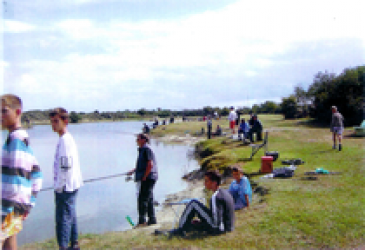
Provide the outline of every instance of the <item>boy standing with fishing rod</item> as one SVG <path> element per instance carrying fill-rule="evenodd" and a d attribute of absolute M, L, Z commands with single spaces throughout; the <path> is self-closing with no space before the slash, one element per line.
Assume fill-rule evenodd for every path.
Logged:
<path fill-rule="evenodd" d="M 56 236 L 59 247 L 59 249 L 71 249 L 75 250 L 80 249 L 78 241 L 78 234 L 76 208 L 76 199 L 78 190 L 83 184 L 80 168 L 78 152 L 76 144 L 71 134 L 68 132 L 67 127 L 69 120 L 69 113 L 63 108 L 55 108 L 49 115 L 53 131 L 57 133 L 60 137 L 57 146 L 54 161 L 54 184 L 56 209 L 55 213 L 56 221 Z M 71 248 L 67 248 L 70 241 L 71 243 Z"/>
<path fill-rule="evenodd" d="M 137 167 L 128 172 L 128 175 L 135 173 L 135 182 L 137 183 L 138 203 L 138 210 L 139 218 L 138 223 L 136 227 L 140 227 L 155 224 L 157 224 L 153 202 L 153 189 L 158 178 L 157 166 L 154 153 L 147 144 L 149 141 L 149 137 L 145 134 L 142 133 L 137 135 L 138 155 L 136 166 Z M 146 214 L 149 220 L 146 223 Z"/>
<path fill-rule="evenodd" d="M 22 227 L 22 223 L 27 217 L 31 209 L 35 204 L 36 197 L 41 188 L 42 182 L 42 174 L 40 168 L 31 148 L 29 146 L 29 137 L 26 131 L 21 128 L 21 124 L 22 102 L 20 98 L 11 94 L 1 96 L 1 118 L 2 128 L 8 130 L 9 134 L 2 149 L 2 215 L 1 242 L 2 249 L 17 249 L 17 242 L 16 237 L 17 233 L 21 231 Z"/>

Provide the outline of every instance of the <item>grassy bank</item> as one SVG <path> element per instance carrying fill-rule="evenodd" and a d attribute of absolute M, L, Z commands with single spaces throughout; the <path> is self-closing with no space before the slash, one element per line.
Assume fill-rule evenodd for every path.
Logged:
<path fill-rule="evenodd" d="M 229 234 L 213 237 L 191 237 L 186 239 L 178 238 L 169 239 L 164 236 L 151 236 L 151 230 L 132 230 L 124 232 L 114 232 L 101 235 L 81 235 L 81 245 L 83 249 L 165 249 L 169 248 L 200 249 L 241 249 L 245 248 L 260 249 L 346 249 L 365 246 L 365 213 L 364 176 L 365 172 L 364 157 L 364 139 L 351 137 L 351 130 L 345 130 L 344 147 L 342 152 L 332 149 L 331 134 L 328 128 L 320 128 L 312 125 L 310 121 L 304 120 L 285 121 L 279 116 L 259 116 L 265 128 L 269 130 L 269 151 L 280 151 L 280 159 L 274 163 L 274 167 L 281 167 L 280 160 L 288 158 L 300 158 L 305 161 L 304 165 L 298 166 L 294 177 L 289 179 L 262 179 L 258 176 L 252 177 L 254 181 L 270 190 L 269 194 L 263 197 L 257 197 L 249 209 L 236 212 L 236 230 Z M 207 157 L 201 159 L 201 163 L 211 167 L 223 168 L 234 164 L 242 167 L 246 173 L 256 173 L 261 167 L 260 157 L 264 154 L 261 150 L 251 161 L 247 161 L 251 150 L 250 146 L 245 146 L 240 142 L 223 137 L 201 142 L 200 147 L 210 153 Z M 170 134 L 183 136 L 192 135 L 205 127 L 205 122 L 188 122 L 172 124 L 153 131 L 154 135 L 159 136 Z M 312 171 L 319 167 L 332 171 L 341 172 L 341 175 L 320 175 L 317 180 L 310 181 L 301 179 L 306 171 Z M 23 246 L 21 249 L 56 249 L 55 239 L 51 241 Z M 220 123 L 225 129 L 228 125 L 227 120 L 213 121 L 213 127 Z"/>

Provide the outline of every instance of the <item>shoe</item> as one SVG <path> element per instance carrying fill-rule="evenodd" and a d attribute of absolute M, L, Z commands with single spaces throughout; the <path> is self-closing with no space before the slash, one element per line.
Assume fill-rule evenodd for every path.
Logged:
<path fill-rule="evenodd" d="M 154 235 L 158 236 L 156 235 L 162 235 L 169 236 L 168 231 L 165 231 L 156 229 L 154 232 Z"/>
<path fill-rule="evenodd" d="M 155 220 L 151 220 L 153 221 L 148 221 L 147 224 L 148 226 L 157 224 L 157 221 Z"/>
<path fill-rule="evenodd" d="M 339 145 L 339 151 L 343 150 L 342 149 L 342 145 L 340 143 Z"/>
<path fill-rule="evenodd" d="M 72 243 L 72 246 L 66 249 L 71 250 L 80 250 L 80 247 L 78 242 L 74 242 L 76 243 Z"/>
<path fill-rule="evenodd" d="M 149 226 L 148 225 L 146 222 L 144 223 L 140 223 L 135 226 L 134 229 L 145 227 Z"/>
<path fill-rule="evenodd" d="M 332 149 L 336 149 L 336 145 L 333 145 Z"/>
<path fill-rule="evenodd" d="M 175 236 L 179 236 L 182 237 L 186 236 L 185 232 L 181 229 L 179 228 L 175 228 L 177 229 L 173 229 L 169 231 L 169 237 Z"/>

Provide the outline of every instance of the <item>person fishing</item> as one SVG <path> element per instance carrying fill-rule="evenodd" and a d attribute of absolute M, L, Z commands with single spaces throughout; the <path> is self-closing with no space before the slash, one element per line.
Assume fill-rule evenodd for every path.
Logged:
<path fill-rule="evenodd" d="M 157 224 L 153 202 L 153 190 L 158 177 L 157 165 L 154 153 L 148 145 L 149 141 L 148 135 L 142 133 L 137 135 L 138 155 L 136 164 L 136 168 L 133 169 L 128 172 L 127 175 L 135 174 L 135 181 L 137 184 L 137 205 L 139 217 L 138 222 L 135 228 Z M 149 220 L 146 223 L 146 214 Z"/>

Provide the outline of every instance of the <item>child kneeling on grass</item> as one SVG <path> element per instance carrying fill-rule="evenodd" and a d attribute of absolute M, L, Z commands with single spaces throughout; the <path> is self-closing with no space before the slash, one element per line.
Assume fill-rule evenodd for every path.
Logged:
<path fill-rule="evenodd" d="M 248 207 L 252 200 L 252 191 L 250 183 L 247 177 L 243 175 L 243 174 L 242 170 L 237 168 L 238 167 L 233 167 L 232 170 L 232 175 L 234 179 L 229 188 L 229 192 L 232 196 L 234 200 L 234 206 L 235 210 L 238 210 L 243 208 Z"/>

